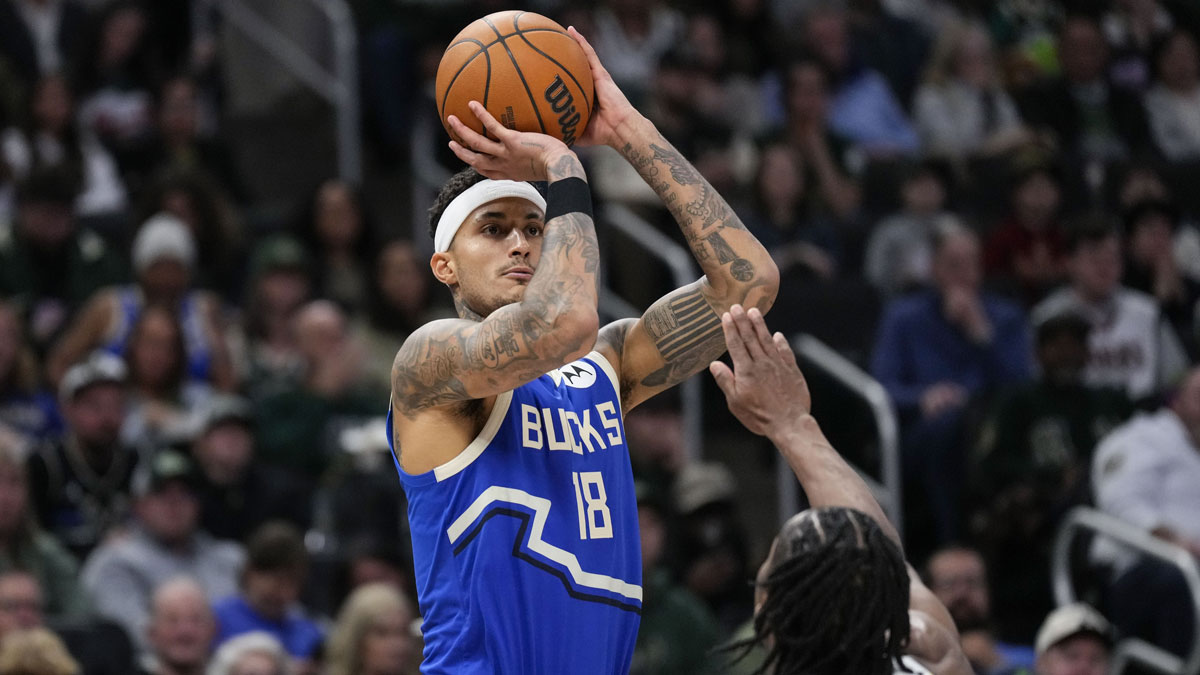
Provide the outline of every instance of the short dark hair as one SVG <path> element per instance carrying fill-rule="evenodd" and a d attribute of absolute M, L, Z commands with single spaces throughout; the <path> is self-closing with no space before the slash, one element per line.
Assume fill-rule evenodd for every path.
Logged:
<path fill-rule="evenodd" d="M 472 186 L 487 179 L 473 168 L 469 167 L 452 176 L 440 189 L 433 203 L 428 210 L 429 218 L 428 222 L 430 239 L 434 239 L 438 222 L 452 200 Z"/>
<path fill-rule="evenodd" d="M 1152 215 L 1161 216 L 1167 220 L 1172 231 L 1177 229 L 1180 219 L 1180 211 L 1175 204 L 1167 200 L 1151 199 L 1145 199 L 1132 204 L 1124 213 L 1122 217 L 1125 234 L 1131 237 L 1145 220 Z"/>
<path fill-rule="evenodd" d="M 69 206 L 73 204 L 80 190 L 80 179 L 78 172 L 66 166 L 50 166 L 33 169 L 17 186 L 16 196 L 18 204 L 29 204 L 34 203 L 64 205 Z"/>
<path fill-rule="evenodd" d="M 1109 216 L 1099 213 L 1091 213 L 1080 216 L 1073 220 L 1068 228 L 1067 250 L 1068 254 L 1073 254 L 1079 251 L 1083 246 L 1092 245 L 1110 238 L 1120 239 L 1120 232 L 1115 222 Z"/>
<path fill-rule="evenodd" d="M 256 530 L 247 541 L 245 570 L 259 572 L 294 572 L 301 573 L 307 568 L 308 556 L 300 531 L 289 523 L 281 521 L 269 521 Z"/>
<path fill-rule="evenodd" d="M 768 636 L 774 640 L 758 673 L 770 672 L 821 675 L 852 673 L 860 675 L 891 675 L 895 661 L 907 644 L 909 633 L 909 582 L 907 565 L 899 546 L 889 538 L 871 516 L 848 507 L 828 507 L 805 512 L 804 516 L 790 520 L 779 534 L 766 587 L 766 599 L 754 618 L 755 637 L 732 646 L 736 650 L 766 644 Z"/>

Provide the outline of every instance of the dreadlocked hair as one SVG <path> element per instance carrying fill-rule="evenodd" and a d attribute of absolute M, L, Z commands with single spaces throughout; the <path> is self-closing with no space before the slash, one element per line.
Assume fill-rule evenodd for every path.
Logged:
<path fill-rule="evenodd" d="M 902 552 L 871 517 L 852 508 L 834 507 L 806 511 L 790 519 L 780 532 L 765 584 L 766 598 L 754 619 L 755 636 L 730 648 L 749 651 L 754 645 L 769 645 L 769 651 L 757 674 L 790 675 L 890 675 L 909 637 L 909 578 Z"/>
<path fill-rule="evenodd" d="M 434 202 L 428 210 L 429 235 L 432 240 L 435 236 L 438 222 L 451 201 L 472 186 L 487 178 L 471 167 L 467 167 L 452 176 L 440 189 L 435 198 Z"/>

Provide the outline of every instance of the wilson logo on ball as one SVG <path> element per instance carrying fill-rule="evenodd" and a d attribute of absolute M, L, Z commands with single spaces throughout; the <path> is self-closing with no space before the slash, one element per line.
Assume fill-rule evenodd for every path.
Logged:
<path fill-rule="evenodd" d="M 574 144 L 577 127 L 582 118 L 574 104 L 574 98 L 560 76 L 556 76 L 552 83 L 545 89 L 544 98 L 554 112 L 560 115 L 557 120 L 561 133 L 563 142 L 569 146 Z"/>

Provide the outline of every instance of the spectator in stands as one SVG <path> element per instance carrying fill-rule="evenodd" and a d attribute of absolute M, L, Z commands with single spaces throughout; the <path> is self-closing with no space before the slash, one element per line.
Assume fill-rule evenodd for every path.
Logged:
<path fill-rule="evenodd" d="M 258 410 L 258 446 L 264 460 L 294 469 L 314 480 L 324 472 L 334 454 L 329 425 L 335 420 L 378 415 L 378 400 L 365 395 L 357 383 L 363 351 L 348 332 L 345 316 L 337 305 L 327 300 L 319 300 L 308 304 L 297 313 L 294 322 L 296 347 L 305 365 L 303 379 L 295 389 L 278 393 L 261 401 Z"/>
<path fill-rule="evenodd" d="M 1081 221 L 1071 233 L 1068 243 L 1068 272 L 1071 283 L 1052 294 L 1035 307 L 1032 314 L 1035 325 L 1051 316 L 1067 312 L 1080 313 L 1091 325 L 1089 362 L 1084 376 L 1088 384 L 1123 387 L 1134 401 L 1153 395 L 1183 372 L 1187 364 L 1185 352 L 1152 297 L 1122 286 L 1122 251 L 1120 234 L 1110 223 L 1097 217 Z"/>
<path fill-rule="evenodd" d="M 449 316 L 448 308 L 443 305 L 435 306 L 430 295 L 430 285 L 426 262 L 419 259 L 416 247 L 408 240 L 394 239 L 381 246 L 377 253 L 364 317 L 356 323 L 353 332 L 363 343 L 366 352 L 362 376 L 370 381 L 375 389 L 386 392 L 391 389 L 391 368 L 397 348 L 411 332 L 430 320 Z"/>
<path fill-rule="evenodd" d="M 209 400 L 200 411 L 198 432 L 191 446 L 192 455 L 199 469 L 197 489 L 201 510 L 200 522 L 206 531 L 218 538 L 242 541 L 252 532 L 269 520 L 283 519 L 305 530 L 311 523 L 311 498 L 292 475 L 278 468 L 262 464 L 255 458 L 254 437 L 254 410 L 248 400 L 227 395 L 218 395 Z"/>
<path fill-rule="evenodd" d="M 1176 205 L 1165 201 L 1142 201 L 1131 206 L 1124 214 L 1124 229 L 1127 255 L 1123 282 L 1125 286 L 1154 297 L 1164 318 L 1171 326 L 1189 354 L 1194 357 L 1197 353 L 1197 334 L 1200 304 L 1200 282 L 1182 274 L 1176 259 L 1175 234 L 1180 226 L 1181 217 Z"/>
<path fill-rule="evenodd" d="M 62 378 L 59 387 L 59 402 L 68 429 L 62 438 L 43 445 L 28 460 L 28 475 L 31 495 L 38 521 L 81 560 L 115 527 L 123 523 L 130 512 L 129 490 L 132 476 L 138 463 L 138 456 L 133 450 L 121 444 L 119 434 L 126 412 L 124 389 L 126 370 L 121 359 L 105 353 L 94 353 L 85 360 L 71 367 Z"/>
<path fill-rule="evenodd" d="M 888 391 L 901 417 L 904 471 L 913 499 L 904 500 L 912 521 L 906 532 L 933 535 L 933 544 L 949 542 L 961 535 L 961 484 L 965 477 L 966 412 L 1001 387 L 1028 380 L 1032 367 L 1032 352 L 1024 315 L 1014 303 L 982 291 L 982 261 L 977 236 L 960 225 L 939 226 L 934 245 L 933 289 L 892 301 L 884 310 L 870 371 Z M 932 518 L 920 516 L 922 506 L 930 510 Z"/>
<path fill-rule="evenodd" d="M 829 280 L 838 274 L 841 243 L 834 219 L 816 208 L 810 195 L 810 176 L 796 148 L 786 144 L 771 144 L 763 150 L 754 183 L 754 209 L 745 219 L 746 224 L 772 256 L 782 273 L 800 272 L 803 276 Z"/>
<path fill-rule="evenodd" d="M 932 273 L 932 241 L 938 224 L 957 220 L 945 208 L 948 190 L 949 174 L 942 165 L 932 161 L 925 161 L 912 165 L 902 179 L 900 191 L 903 206 L 901 210 L 884 218 L 876 225 L 867 242 L 864 263 L 864 275 L 884 296 L 895 296 L 929 285 Z"/>
<path fill-rule="evenodd" d="M 398 539 L 377 537 L 362 535 L 350 541 L 345 548 L 345 563 L 340 580 L 343 598 L 352 591 L 368 584 L 390 584 L 409 596 L 415 594 L 415 584 L 409 562 L 411 554 Z"/>
<path fill-rule="evenodd" d="M 82 575 L 84 585 L 94 599 L 97 613 L 120 624 L 143 654 L 150 650 L 148 629 L 154 592 L 161 584 L 180 576 L 190 576 L 198 581 L 211 602 L 236 592 L 238 572 L 246 556 L 237 543 L 217 541 L 199 529 L 199 505 L 194 490 L 194 470 L 185 455 L 173 450 L 162 450 L 139 472 L 134 485 L 135 515 L 129 535 L 108 541 L 95 550 L 88 559 Z"/>
<path fill-rule="evenodd" d="M 81 675 L 83 671 L 78 663 L 72 658 L 62 640 L 52 632 L 44 628 L 34 628 L 27 630 L 17 631 L 8 635 L 0 645 L 0 675 Z"/>
<path fill-rule="evenodd" d="M 634 474 L 637 479 L 648 484 L 652 490 L 662 494 L 668 494 L 677 475 L 687 461 L 684 439 L 684 423 L 681 400 L 678 393 L 664 392 L 640 405 L 626 417 L 624 426 Z"/>
<path fill-rule="evenodd" d="M 990 35 L 982 24 L 961 22 L 940 32 L 922 84 L 916 91 L 913 104 L 913 115 L 924 153 L 957 161 L 1002 154 L 1032 140 L 1032 135 L 1023 125 L 1015 104 L 1004 89 Z"/>
<path fill-rule="evenodd" d="M 280 641 L 288 654 L 302 663 L 312 659 L 323 638 L 323 631 L 306 613 L 298 602 L 307 575 L 309 560 L 300 532 L 286 523 L 272 522 L 264 525 L 251 536 L 247 544 L 247 558 L 241 574 L 238 594 L 220 601 L 214 607 L 218 623 L 218 645 L 247 633 L 263 631 Z"/>
<path fill-rule="evenodd" d="M 310 197 L 302 217 L 297 234 L 307 247 L 309 256 L 314 262 L 315 290 L 317 296 L 337 302 L 347 313 L 354 314 L 365 306 L 369 289 L 368 270 L 362 265 L 373 257 L 374 247 L 361 193 L 349 184 L 337 179 L 330 179 L 322 183 Z"/>
<path fill-rule="evenodd" d="M 44 611 L 52 620 L 70 620 L 82 618 L 88 613 L 89 602 L 79 583 L 77 563 L 67 550 L 53 537 L 40 529 L 30 508 L 26 470 L 19 453 L 13 446 L 0 442 L 0 596 L 4 595 L 6 574 L 31 577 L 37 590 L 39 615 Z M 13 587 L 23 591 L 22 582 L 19 577 Z"/>
<path fill-rule="evenodd" d="M 37 361 L 30 344 L 25 337 L 25 327 L 13 304 L 0 299 L 0 444 L 15 444 L 28 448 L 61 431 L 55 402 L 52 395 L 42 389 Z"/>
<path fill-rule="evenodd" d="M 248 290 L 241 321 L 244 337 L 241 359 L 244 363 L 241 380 L 246 383 L 248 396 L 256 402 L 297 387 L 304 373 L 304 361 L 298 350 L 294 328 L 296 312 L 310 300 L 313 286 L 309 265 L 309 259 L 302 246 L 293 238 L 281 235 L 265 238 L 255 249 L 250 262 Z"/>
<path fill-rule="evenodd" d="M 212 396 L 212 390 L 206 383 L 189 378 L 187 371 L 187 350 L 183 326 L 173 311 L 161 305 L 151 305 L 144 308 L 133 325 L 123 354 L 129 373 L 127 387 L 129 408 L 122 430 L 123 442 L 131 446 L 140 446 L 151 451 L 164 445 L 176 444 L 189 438 L 193 430 L 195 411 Z"/>
<path fill-rule="evenodd" d="M 1142 104 L 1136 95 L 1112 86 L 1108 78 L 1109 50 L 1100 26 L 1095 19 L 1084 15 L 1072 15 L 1063 22 L 1058 33 L 1058 55 L 1062 75 L 1034 84 L 1019 97 L 1024 118 L 1037 130 L 1052 133 L 1069 161 L 1095 160 L 1102 163 L 1125 158 L 1148 147 L 1151 140 Z"/>
<path fill-rule="evenodd" d="M 1110 190 L 1112 208 L 1120 212 L 1125 212 L 1140 202 L 1151 201 L 1179 204 L 1180 200 L 1167 185 L 1161 173 L 1153 164 L 1142 162 L 1132 164 L 1116 177 Z M 1189 214 L 1180 222 L 1173 239 L 1172 246 L 1176 265 L 1183 275 L 1200 282 L 1200 230 L 1195 219 Z"/>
<path fill-rule="evenodd" d="M 630 672 L 639 675 L 713 673 L 715 664 L 709 652 L 719 641 L 721 634 L 719 624 L 703 601 L 685 587 L 674 583 L 667 568 L 669 509 L 649 485 L 638 482 L 637 488 L 638 517 L 645 584 L 644 608 Z"/>
<path fill-rule="evenodd" d="M 123 172 L 125 154 L 144 140 L 153 130 L 153 100 L 154 82 L 162 73 L 148 35 L 148 18 L 145 8 L 135 0 L 116 0 L 105 5 L 90 23 L 89 34 L 83 42 L 75 74 L 81 104 L 79 113 L 80 123 L 113 151 Z"/>
<path fill-rule="evenodd" d="M 251 632 L 232 639 L 221 646 L 214 655 L 206 675 L 290 675 L 292 671 L 288 656 L 277 638 L 265 632 Z"/>
<path fill-rule="evenodd" d="M 137 675 L 204 675 L 216 630 L 215 619 L 203 587 L 192 578 L 180 577 L 158 585 L 154 590 L 147 629 L 147 641 L 150 647 L 150 657 Z"/>
<path fill-rule="evenodd" d="M 43 594 L 37 579 L 30 573 L 18 569 L 0 573 L 0 642 L 9 634 L 15 631 L 26 630 L 44 625 L 44 607 Z"/>
<path fill-rule="evenodd" d="M 984 253 L 985 269 L 989 278 L 1000 282 L 1020 298 L 1028 308 L 1033 305 L 1064 280 L 1064 267 L 1066 251 L 1066 238 L 1059 220 L 1062 203 L 1061 179 L 1054 167 L 1042 160 L 1015 168 L 1009 200 L 1010 208 L 1008 217 L 993 230 L 987 240 Z"/>
<path fill-rule="evenodd" d="M 1110 71 L 1115 85 L 1141 94 L 1150 86 L 1154 47 L 1168 35 L 1174 26 L 1174 18 L 1158 0 L 1118 0 L 1109 4 L 1109 11 L 1104 14 L 1102 24 L 1106 38 L 1114 53 L 1112 65 Z"/>
<path fill-rule="evenodd" d="M 653 72 L 661 57 L 678 42 L 684 28 L 682 17 L 666 3 L 659 0 L 607 0 L 594 11 L 594 25 L 590 40 L 617 84 L 635 106 L 644 103 L 652 84 Z"/>
<path fill-rule="evenodd" d="M 62 167 L 36 168 L 19 184 L 17 194 L 17 215 L 14 227 L 0 226 L 0 297 L 10 298 L 20 309 L 29 326 L 27 332 L 39 354 L 44 352 L 72 316 L 98 288 L 124 280 L 126 273 L 115 252 L 93 231 L 78 227 L 72 213 L 79 188 L 73 175 Z"/>
<path fill-rule="evenodd" d="M 919 148 L 919 138 L 904 110 L 893 94 L 886 80 L 877 72 L 858 63 L 851 52 L 846 13 L 844 9 L 831 6 L 812 9 L 805 18 L 803 29 L 804 45 L 820 60 L 831 75 L 830 128 L 869 156 L 880 157 L 914 154 Z"/>
<path fill-rule="evenodd" d="M 1093 608 L 1083 603 L 1076 603 L 1057 608 L 1047 616 L 1037 636 L 1035 647 L 1036 657 L 1035 675 L 1103 675 L 1109 672 L 1109 655 L 1113 642 L 1113 630 L 1108 621 Z"/>
<path fill-rule="evenodd" d="M 1145 95 L 1145 105 L 1154 139 L 1159 151 L 1173 162 L 1200 160 L 1200 49 L 1194 36 L 1186 30 L 1178 29 L 1169 33 L 1155 49 L 1153 54 L 1154 84 Z"/>
<path fill-rule="evenodd" d="M 927 586 L 948 610 L 959 632 L 962 648 L 976 674 L 983 675 L 1017 675 L 1033 665 L 1034 657 L 1032 648 L 1004 643 L 995 634 L 996 628 L 992 616 L 988 572 L 983 556 L 974 549 L 952 545 L 938 549 L 926 563 L 924 575 Z"/>
<path fill-rule="evenodd" d="M 1052 547 L 1062 516 L 1073 506 L 1090 503 L 1090 484 L 1087 477 L 1096 442 L 1131 415 L 1132 406 L 1123 389 L 1085 385 L 1082 377 L 1088 360 L 1088 322 L 1079 315 L 1068 313 L 1045 318 L 1036 328 L 1036 353 L 1040 368 L 1037 380 L 1004 393 L 985 419 L 972 465 L 973 532 L 992 565 L 995 613 L 1006 635 L 1031 637 L 1053 602 L 1049 574 Z"/>
<path fill-rule="evenodd" d="M 36 81 L 43 75 L 67 70 L 72 65 L 77 47 L 88 23 L 87 11 L 78 0 L 0 0 L 0 61 L 4 61 L 19 78 L 27 90 L 32 90 Z"/>
<path fill-rule="evenodd" d="M 855 154 L 850 145 L 830 123 L 830 93 L 832 75 L 820 60 L 810 57 L 804 57 L 792 62 L 786 67 L 784 87 L 786 118 L 781 138 L 799 152 L 806 176 L 812 184 L 806 192 L 812 195 L 815 206 L 844 221 L 852 219 L 860 208 L 861 194 L 857 184 L 850 176 L 851 156 Z"/>
<path fill-rule="evenodd" d="M 417 641 L 412 632 L 414 613 L 411 601 L 393 586 L 385 584 L 369 584 L 354 591 L 344 604 L 331 631 L 326 652 L 325 671 L 328 675 L 415 675 L 420 657 Z"/>
<path fill-rule="evenodd" d="M 1152 414 L 1139 415 L 1105 437 L 1097 449 L 1092 466 L 1092 478 L 1098 508 L 1200 557 L 1200 520 L 1194 516 L 1200 511 L 1200 368 L 1192 368 L 1167 405 Z M 1152 559 L 1139 560 L 1127 553 L 1117 553 L 1097 547 L 1096 556 L 1112 563 L 1114 574 L 1107 611 L 1124 635 L 1134 635 L 1181 655 L 1190 650 L 1194 621 L 1191 599 L 1182 577 L 1175 568 Z"/>
<path fill-rule="evenodd" d="M 131 256 L 137 277 L 136 284 L 106 289 L 96 294 L 56 347 L 48 361 L 47 370 L 52 381 L 60 376 L 65 367 L 92 349 L 102 348 L 117 354 L 125 352 L 141 314 L 147 306 L 160 305 L 176 312 L 184 330 L 183 336 L 186 349 L 186 373 L 189 378 L 209 382 L 218 389 L 231 390 L 237 383 L 224 337 L 219 302 L 212 294 L 193 288 L 193 276 L 196 260 L 195 242 L 184 222 L 167 213 L 158 213 L 144 223 L 133 243 Z"/>
<path fill-rule="evenodd" d="M 7 165 L 13 179 L 20 180 L 36 167 L 63 167 L 80 178 L 81 188 L 75 202 L 75 212 L 81 216 L 113 216 L 126 207 L 127 195 L 113 158 L 94 136 L 79 129 L 75 123 L 74 99 L 67 80 L 62 74 L 52 73 L 40 78 L 32 93 L 26 119 L 0 133 L 0 161 Z"/>

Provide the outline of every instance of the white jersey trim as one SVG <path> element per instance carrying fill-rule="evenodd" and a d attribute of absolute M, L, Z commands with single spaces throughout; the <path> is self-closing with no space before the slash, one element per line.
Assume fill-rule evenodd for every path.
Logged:
<path fill-rule="evenodd" d="M 512 390 L 498 394 L 493 408 L 483 428 L 473 441 L 461 452 L 451 460 L 433 469 L 436 481 L 440 482 L 457 474 L 465 469 L 478 458 L 493 440 L 504 420 L 511 404 Z"/>
<path fill-rule="evenodd" d="M 642 587 L 605 575 L 583 571 L 576 556 L 570 552 L 547 543 L 542 538 L 543 531 L 551 506 L 550 500 L 532 495 L 519 489 L 496 486 L 491 486 L 483 491 L 480 495 L 446 530 L 452 545 L 486 512 L 491 505 L 498 502 L 517 504 L 533 510 L 534 516 L 528 537 L 528 548 L 567 571 L 576 586 L 607 591 L 641 602 L 643 595 Z"/>
<path fill-rule="evenodd" d="M 622 408 L 621 401 L 621 391 L 619 378 L 612 365 L 602 353 L 598 351 L 593 351 L 586 355 L 600 366 L 603 371 L 605 372 L 613 386 L 617 402 L 618 409 Z"/>

